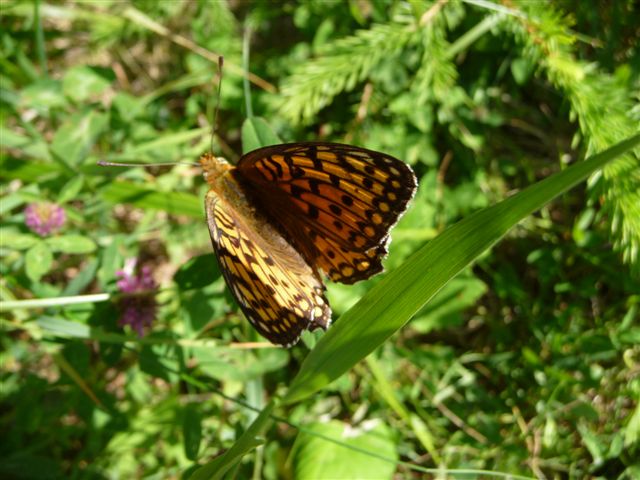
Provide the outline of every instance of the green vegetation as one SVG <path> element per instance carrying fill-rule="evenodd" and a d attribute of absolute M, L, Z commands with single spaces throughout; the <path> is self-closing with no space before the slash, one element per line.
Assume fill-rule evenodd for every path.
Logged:
<path fill-rule="evenodd" d="M 445 1 L 154 2 L 26 2 L 1 2 L 1 188 L 0 216 L 2 363 L 0 474 L 3 478 L 422 478 L 483 478 L 513 476 L 548 478 L 636 478 L 640 477 L 640 52 L 636 36 L 640 15 L 631 0 L 615 2 Z M 276 141 L 338 141 L 385 152 L 412 164 L 421 185 L 410 209 L 393 231 L 386 273 L 352 286 L 327 284 L 335 322 L 326 334 L 309 333 L 289 351 L 265 344 L 245 320 L 227 290 L 213 256 L 203 210 L 206 186 L 194 161 L 210 147 L 219 54 L 226 57 L 214 152 L 236 162 L 242 152 Z M 97 161 L 183 164 L 146 169 L 99 167 Z"/>

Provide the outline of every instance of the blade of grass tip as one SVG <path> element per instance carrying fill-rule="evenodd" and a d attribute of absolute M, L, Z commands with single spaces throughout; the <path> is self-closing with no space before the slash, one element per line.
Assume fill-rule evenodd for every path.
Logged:
<path fill-rule="evenodd" d="M 577 163 L 564 170 L 533 185 L 493 206 L 483 209 L 453 225 L 410 257 L 403 265 L 388 275 L 361 298 L 359 302 L 341 316 L 334 326 L 328 330 L 304 361 L 283 400 L 287 405 L 304 399 L 336 379 L 379 346 L 400 328 L 450 280 L 521 220 L 554 198 L 585 179 L 608 162 L 640 143 L 640 135 L 636 135 L 586 160 Z"/>
<path fill-rule="evenodd" d="M 278 136 L 264 119 L 260 117 L 252 117 L 247 119 L 243 122 L 242 129 L 242 139 L 243 153 L 247 153 L 258 148 L 270 145 L 274 145 L 282 142 Z"/>
<path fill-rule="evenodd" d="M 245 454 L 262 444 L 262 440 L 259 437 L 263 436 L 267 429 L 272 425 L 273 421 L 270 416 L 276 404 L 273 399 L 261 412 L 255 420 L 243 434 L 236 441 L 231 448 L 222 455 L 209 462 L 197 470 L 191 475 L 190 480 L 218 479 L 223 478 L 224 474 L 236 465 Z"/>

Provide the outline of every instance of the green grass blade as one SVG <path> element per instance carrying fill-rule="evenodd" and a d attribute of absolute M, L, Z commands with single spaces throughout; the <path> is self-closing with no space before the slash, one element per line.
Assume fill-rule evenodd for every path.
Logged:
<path fill-rule="evenodd" d="M 375 286 L 355 305 L 341 316 L 337 324 L 330 328 L 306 359 L 284 398 L 284 403 L 289 404 L 304 399 L 336 379 L 379 346 L 402 326 L 450 280 L 521 220 L 578 183 L 619 155 L 640 144 L 640 135 L 636 135 L 599 154 L 589 158 L 535 184 L 515 195 L 495 205 L 482 210 L 462 220 L 445 231 L 417 252 L 400 267 Z"/>
<path fill-rule="evenodd" d="M 275 404 L 273 400 L 265 407 L 254 421 L 227 452 L 208 463 L 197 470 L 188 479 L 193 480 L 216 479 L 223 478 L 225 473 L 240 461 L 242 457 L 262 443 L 260 438 L 272 423 L 270 416 Z"/>
<path fill-rule="evenodd" d="M 242 133 L 243 153 L 247 153 L 253 150 L 267 146 L 282 143 L 282 142 L 278 136 L 267 122 L 262 117 L 249 117 L 244 122 L 242 126 Z"/>

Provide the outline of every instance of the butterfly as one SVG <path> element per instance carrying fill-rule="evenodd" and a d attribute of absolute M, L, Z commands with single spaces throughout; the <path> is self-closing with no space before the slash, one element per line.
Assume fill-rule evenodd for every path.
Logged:
<path fill-rule="evenodd" d="M 331 322 L 331 309 L 325 294 L 324 275 L 333 281 L 349 284 L 366 279 L 382 271 L 382 259 L 386 256 L 390 230 L 405 210 L 417 187 L 416 177 L 408 165 L 389 155 L 367 149 L 336 143 L 311 142 L 280 144 L 257 149 L 242 156 L 236 167 L 210 153 L 203 154 L 199 160 L 210 189 L 205 198 L 205 208 L 211 239 L 223 277 L 243 313 L 259 333 L 273 343 L 288 347 L 297 343 L 303 330 L 328 329 Z"/>

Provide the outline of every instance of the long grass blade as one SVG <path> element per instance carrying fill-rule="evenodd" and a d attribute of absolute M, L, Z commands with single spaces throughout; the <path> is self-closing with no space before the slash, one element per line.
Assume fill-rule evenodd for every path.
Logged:
<path fill-rule="evenodd" d="M 521 220 L 578 183 L 621 154 L 640 144 L 640 135 L 636 135 L 599 154 L 595 155 L 533 185 L 513 196 L 466 218 L 449 228 L 412 256 L 399 268 L 390 274 L 373 288 L 355 305 L 340 317 L 334 326 L 326 333 L 306 359 L 284 398 L 284 404 L 290 404 L 304 399 L 336 379 L 379 346 L 406 323 L 450 280 L 496 242 Z"/>

